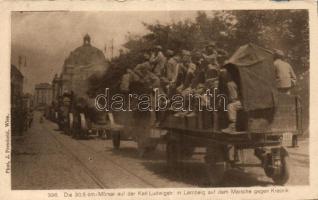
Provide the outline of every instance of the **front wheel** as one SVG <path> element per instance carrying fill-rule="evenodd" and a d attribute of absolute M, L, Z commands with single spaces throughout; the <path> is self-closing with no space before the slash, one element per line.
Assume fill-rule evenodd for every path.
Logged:
<path fill-rule="evenodd" d="M 272 179 L 276 185 L 282 185 L 286 184 L 289 178 L 289 167 L 288 163 L 289 157 L 287 151 L 283 148 L 276 148 L 278 149 L 273 149 L 271 153 L 267 155 L 267 156 L 264 163 L 264 170 L 267 176 L 272 178 Z"/>
<path fill-rule="evenodd" d="M 272 177 L 272 179 L 276 185 L 282 185 L 286 184 L 289 179 L 289 173 L 288 156 L 285 156 L 281 158 L 280 163 L 276 168 L 278 168 Z"/>

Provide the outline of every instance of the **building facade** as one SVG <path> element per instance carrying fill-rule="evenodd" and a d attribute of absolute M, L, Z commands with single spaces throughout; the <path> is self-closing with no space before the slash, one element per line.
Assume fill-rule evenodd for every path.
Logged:
<path fill-rule="evenodd" d="M 41 108 L 46 106 L 51 105 L 52 101 L 52 88 L 51 84 L 47 83 L 39 83 L 41 84 L 36 84 L 35 89 L 34 99 L 34 103 L 37 108 Z"/>
<path fill-rule="evenodd" d="M 23 129 L 24 116 L 23 115 L 23 80 L 24 78 L 22 74 L 15 65 L 11 65 L 11 76 L 10 74 L 11 82 L 11 126 L 12 134 L 15 135 L 22 135 Z"/>

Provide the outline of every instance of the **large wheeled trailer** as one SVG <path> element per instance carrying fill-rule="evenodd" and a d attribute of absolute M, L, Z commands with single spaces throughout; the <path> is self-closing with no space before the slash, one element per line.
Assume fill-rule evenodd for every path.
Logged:
<path fill-rule="evenodd" d="M 289 176 L 288 161 L 288 154 L 286 147 L 292 147 L 296 143 L 295 139 L 301 132 L 301 109 L 298 97 L 290 97 L 289 104 L 282 105 L 276 112 L 275 122 L 262 131 L 258 130 L 243 131 L 230 133 L 226 133 L 212 128 L 198 128 L 196 125 L 197 118 L 180 118 L 170 115 L 160 127 L 168 131 L 165 137 L 166 143 L 166 160 L 169 168 L 178 168 L 183 159 L 189 158 L 197 147 L 201 147 L 205 148 L 205 161 L 207 165 L 209 179 L 212 184 L 218 184 L 221 182 L 225 172 L 232 168 L 241 167 L 262 167 L 268 177 L 272 178 L 275 184 L 281 185 L 287 183 Z M 261 161 L 258 163 L 241 163 L 240 152 L 246 149 L 254 149 L 254 155 Z M 279 121 L 289 121 L 289 125 L 284 125 L 290 127 L 284 128 L 280 127 Z M 214 120 L 210 118 L 212 124 Z"/>
<path fill-rule="evenodd" d="M 288 160 L 288 153 L 285 147 L 297 145 L 297 139 L 298 135 L 302 134 L 302 126 L 301 105 L 299 97 L 287 94 L 279 93 L 276 91 L 275 80 L 275 72 L 273 64 L 273 56 L 272 52 L 252 44 L 248 44 L 239 48 L 229 60 L 227 65 L 224 66 L 224 74 L 221 73 L 219 85 L 220 93 L 227 94 L 226 87 L 221 84 L 226 84 L 226 72 L 236 77 L 241 95 L 242 109 L 237 113 L 236 130 L 229 132 L 223 130 L 228 124 L 227 110 L 218 109 L 213 111 L 208 111 L 198 112 L 195 117 L 178 117 L 172 114 L 166 113 L 167 116 L 160 126 L 163 129 L 169 131 L 165 137 L 166 141 L 166 158 L 168 166 L 173 168 L 178 167 L 181 161 L 191 156 L 197 147 L 201 147 L 205 148 L 205 162 L 207 166 L 207 172 L 211 184 L 219 184 L 222 180 L 225 172 L 230 168 L 237 167 L 257 166 L 263 168 L 266 175 L 271 178 L 275 184 L 282 185 L 286 183 L 289 177 Z M 240 162 L 240 152 L 246 149 L 250 149 L 254 150 L 254 155 L 259 159 L 260 163 L 245 163 Z"/>
<path fill-rule="evenodd" d="M 121 111 L 115 112 L 108 113 L 108 119 L 110 123 L 109 130 L 110 130 L 114 149 L 120 149 L 120 144 L 122 140 L 127 140 L 136 141 L 137 145 L 139 156 L 142 157 L 147 153 L 151 152 L 155 150 L 157 146 L 162 140 L 161 136 L 165 135 L 166 130 L 158 129 L 155 125 L 155 113 L 151 111 L 132 111 L 128 112 Z"/>

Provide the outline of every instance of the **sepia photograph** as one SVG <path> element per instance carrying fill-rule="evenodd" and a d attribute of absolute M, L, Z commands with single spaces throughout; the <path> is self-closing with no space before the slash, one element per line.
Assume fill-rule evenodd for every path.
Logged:
<path fill-rule="evenodd" d="M 125 1 L 121 2 L 48 2 L 44 1 L 0 3 L 2 27 L 0 41 L 4 44 L 0 54 L 1 75 L 0 92 L 2 127 L 0 136 L 1 162 L 0 198 L 25 200 L 36 199 L 103 199 L 107 200 L 128 199 L 276 199 L 304 199 L 318 197 L 315 188 L 318 183 L 316 168 L 318 162 L 315 107 L 315 84 L 318 25 L 317 11 L 312 2 L 270 2 L 257 4 L 252 2 L 221 3 L 191 0 L 187 2 L 172 1 L 155 8 L 158 2 Z"/>
<path fill-rule="evenodd" d="M 263 10 L 147 11 L 99 12 L 81 11 L 11 12 L 11 91 L 12 163 L 11 186 L 13 190 L 127 188 L 239 187 L 285 185 L 309 185 L 309 179 L 309 57 L 309 35 L 308 10 L 297 9 L 279 10 Z"/>

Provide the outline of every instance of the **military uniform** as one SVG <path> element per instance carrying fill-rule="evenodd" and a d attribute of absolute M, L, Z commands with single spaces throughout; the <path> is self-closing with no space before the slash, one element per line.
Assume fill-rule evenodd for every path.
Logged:
<path fill-rule="evenodd" d="M 290 64 L 280 59 L 276 59 L 274 62 L 275 69 L 276 75 L 276 82 L 278 90 L 281 92 L 289 94 L 290 89 L 296 84 L 296 80 L 297 80 L 296 76 Z"/>

